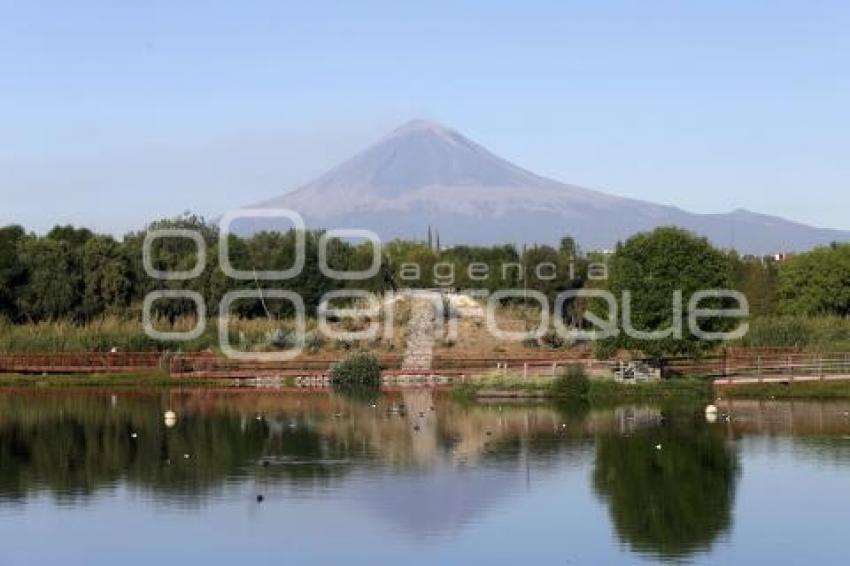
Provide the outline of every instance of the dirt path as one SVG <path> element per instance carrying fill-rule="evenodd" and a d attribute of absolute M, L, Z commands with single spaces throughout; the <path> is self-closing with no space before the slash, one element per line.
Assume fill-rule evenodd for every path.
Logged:
<path fill-rule="evenodd" d="M 435 311 L 434 298 L 431 294 L 419 293 L 410 295 L 411 305 L 411 316 L 408 324 L 406 349 L 402 365 L 403 370 L 427 371 L 431 369 L 433 356 L 435 324 Z"/>

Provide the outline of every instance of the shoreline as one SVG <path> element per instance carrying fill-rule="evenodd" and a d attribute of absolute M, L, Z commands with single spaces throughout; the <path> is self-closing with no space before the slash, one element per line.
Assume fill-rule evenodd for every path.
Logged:
<path fill-rule="evenodd" d="M 705 378 L 685 377 L 635 383 L 622 383 L 606 378 L 592 378 L 587 393 L 581 396 L 560 395 L 552 389 L 552 380 L 547 378 L 525 380 L 509 375 L 480 375 L 461 383 L 446 384 L 454 397 L 466 401 L 510 399 L 534 401 L 547 400 L 556 401 L 619 402 L 640 401 L 697 400 L 709 402 L 718 398 L 751 399 L 833 399 L 850 398 L 850 381 L 815 381 L 725 384 L 718 386 Z M 158 369 L 116 373 L 64 374 L 22 374 L 16 373 L 0 374 L 0 387 L 113 387 L 117 388 L 138 387 L 170 388 L 175 387 L 253 387 L 259 390 L 296 386 L 294 377 L 286 377 L 269 381 L 226 378 L 200 378 L 184 379 L 171 377 L 167 371 Z M 315 391 L 324 387 L 304 387 L 305 390 Z M 413 388 L 424 384 L 412 384 Z"/>

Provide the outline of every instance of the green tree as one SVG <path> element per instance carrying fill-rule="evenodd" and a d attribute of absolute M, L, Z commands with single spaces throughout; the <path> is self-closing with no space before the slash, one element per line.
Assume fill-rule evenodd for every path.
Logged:
<path fill-rule="evenodd" d="M 559 251 L 549 246 L 533 246 L 525 251 L 522 258 L 526 279 L 527 288 L 541 292 L 546 296 L 549 302 L 550 309 L 554 309 L 557 296 L 564 291 L 571 289 L 581 288 L 584 284 L 586 265 L 583 259 L 576 256 L 577 250 L 575 243 L 571 237 L 564 237 L 561 242 Z M 568 320 L 574 320 L 575 300 L 565 301 L 560 313 L 555 314 Z"/>
<path fill-rule="evenodd" d="M 810 252 L 793 257 L 781 265 L 779 272 L 779 287 L 780 311 L 785 314 L 810 316 L 830 314 L 845 317 L 850 316 L 850 244 L 842 244 L 818 248 Z"/>
<path fill-rule="evenodd" d="M 91 317 L 107 311 L 115 311 L 128 305 L 131 296 L 130 261 L 125 255 L 120 245 L 112 238 L 108 236 L 94 236 L 85 242 L 82 252 L 82 268 L 84 288 L 83 311 L 86 317 Z"/>
<path fill-rule="evenodd" d="M 571 236 L 563 236 L 560 241 L 559 251 L 569 260 L 577 260 L 580 253 L 578 245 L 575 239 Z"/>
<path fill-rule="evenodd" d="M 67 241 L 47 238 L 28 237 L 19 243 L 19 256 L 25 272 L 25 282 L 19 289 L 17 304 L 23 318 L 33 321 L 73 317 L 79 314 L 78 310 L 82 302 L 83 288 L 79 253 Z"/>
<path fill-rule="evenodd" d="M 12 320 L 17 318 L 17 310 L 15 298 L 16 294 L 16 289 L 22 282 L 24 274 L 24 268 L 19 259 L 18 250 L 18 244 L 24 237 L 25 233 L 23 228 L 19 226 L 8 226 L 0 229 L 0 315 Z"/>
<path fill-rule="evenodd" d="M 186 213 L 177 217 L 158 220 L 149 224 L 145 230 L 130 233 L 125 236 L 121 245 L 122 255 L 127 258 L 129 269 L 126 275 L 129 282 L 130 303 L 138 305 L 150 291 L 162 289 L 187 289 L 201 292 L 207 302 L 208 309 L 217 308 L 217 300 L 213 305 L 209 301 L 210 295 L 220 297 L 224 291 L 217 285 L 208 285 L 214 278 L 217 261 L 218 228 L 201 217 L 193 214 Z M 201 276 L 191 281 L 164 281 L 151 278 L 146 272 L 143 266 L 143 245 L 147 234 L 151 231 L 161 229 L 190 229 L 200 233 L 207 247 L 207 266 Z M 198 262 L 197 245 L 189 238 L 173 238 L 167 237 L 155 239 L 151 247 L 151 263 L 155 269 L 163 271 L 180 271 L 191 270 Z M 154 313 L 172 320 L 182 316 L 192 316 L 196 309 L 190 300 L 164 300 L 155 302 Z"/>
<path fill-rule="evenodd" d="M 86 228 L 76 228 L 71 225 L 61 226 L 57 225 L 47 234 L 47 238 L 53 240 L 66 242 L 74 248 L 81 248 L 88 240 L 94 236 L 93 232 Z"/>
<path fill-rule="evenodd" d="M 427 245 L 419 242 L 400 240 L 394 240 L 387 243 L 383 248 L 389 263 L 388 267 L 395 275 L 395 280 L 398 287 L 425 288 L 434 286 L 433 270 L 435 265 L 439 260 L 438 254 Z M 418 271 L 412 268 L 418 265 Z"/>
<path fill-rule="evenodd" d="M 732 266 L 735 288 L 740 291 L 747 297 L 750 307 L 750 313 L 754 316 L 769 316 L 776 313 L 778 306 L 778 274 L 777 263 L 770 257 L 760 258 L 749 256 L 741 258 L 733 252 L 729 257 Z"/>
<path fill-rule="evenodd" d="M 458 245 L 444 251 L 439 255 L 439 261 L 451 263 L 453 267 L 455 276 L 454 286 L 463 289 L 485 289 L 491 292 L 500 289 L 514 289 L 521 285 L 521 274 L 520 259 L 515 247 L 511 245 L 476 246 Z"/>
<path fill-rule="evenodd" d="M 546 296 L 551 307 L 565 276 L 566 265 L 561 254 L 551 246 L 543 245 L 535 245 L 526 249 L 522 256 L 522 262 L 526 279 L 525 286 L 529 289 L 537 291 Z"/>
<path fill-rule="evenodd" d="M 712 247 L 707 240 L 679 228 L 664 227 L 636 235 L 617 247 L 609 263 L 608 288 L 623 305 L 624 292 L 630 293 L 631 327 L 637 330 L 650 332 L 668 329 L 674 322 L 674 293 L 681 292 L 683 299 L 681 317 L 682 337 L 671 336 L 660 339 L 635 339 L 622 330 L 616 337 L 607 339 L 601 344 L 602 353 L 609 353 L 618 349 L 638 350 L 653 358 L 660 358 L 671 355 L 695 355 L 715 347 L 716 343 L 700 339 L 689 331 L 687 321 L 687 302 L 696 291 L 732 288 L 730 263 L 727 256 Z M 715 318 L 699 321 L 703 330 L 715 332 L 728 329 L 732 321 Z M 702 308 L 730 307 L 720 300 L 711 299 L 699 303 Z M 621 319 L 621 331 L 625 321 Z"/>

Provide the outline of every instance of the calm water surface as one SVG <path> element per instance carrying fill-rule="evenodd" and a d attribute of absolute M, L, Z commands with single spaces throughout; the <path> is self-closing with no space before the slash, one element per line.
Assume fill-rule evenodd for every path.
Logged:
<path fill-rule="evenodd" d="M 0 389 L 0 564 L 278 564 L 518 564 L 603 564 L 662 561 L 708 563 L 848 563 L 847 532 L 850 515 L 850 406 L 845 402 L 736 402 L 721 408 L 730 418 L 706 424 L 701 407 L 622 407 L 600 410 L 579 406 L 460 405 L 440 394 L 422 390 L 354 400 L 328 394 L 243 391 L 137 391 Z M 164 423 L 163 413 L 172 408 L 178 415 L 176 423 Z"/>

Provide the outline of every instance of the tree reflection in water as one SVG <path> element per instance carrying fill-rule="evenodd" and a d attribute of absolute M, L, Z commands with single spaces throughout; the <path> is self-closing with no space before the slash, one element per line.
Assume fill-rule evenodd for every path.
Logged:
<path fill-rule="evenodd" d="M 728 444 L 721 429 L 708 426 L 689 413 L 685 415 L 668 414 L 663 426 L 636 429 L 626 434 L 599 435 L 596 442 L 596 457 L 593 480 L 596 493 L 608 504 L 617 535 L 634 550 L 667 558 L 685 557 L 709 549 L 715 540 L 730 529 L 736 483 L 739 473 L 738 459 L 734 448 Z"/>
<path fill-rule="evenodd" d="M 178 426 L 170 428 L 163 425 L 161 407 L 169 406 L 157 395 L 124 393 L 119 396 L 94 393 L 63 394 L 52 392 L 0 394 L 0 499 L 21 499 L 33 491 L 47 490 L 59 498 L 74 498 L 114 485 L 120 480 L 151 488 L 170 498 L 196 499 L 221 483 L 226 477 L 254 475 L 264 453 L 299 461 L 299 466 L 275 466 L 274 473 L 296 479 L 303 483 L 323 482 L 342 473 L 340 467 L 332 463 L 347 459 L 345 447 L 322 442 L 318 432 L 307 426 L 282 426 L 261 416 L 234 410 L 217 410 L 207 413 L 181 412 Z M 271 468 L 263 468 L 264 475 L 273 473 Z"/>
<path fill-rule="evenodd" d="M 196 390 L 146 391 L 65 391 L 29 389 L 0 392 L 0 501 L 19 501 L 44 492 L 63 500 L 85 497 L 122 485 L 142 489 L 160 502 L 200 506 L 207 496 L 235 484 L 277 485 L 301 491 L 356 484 L 363 505 L 410 533 L 451 532 L 526 487 L 528 469 L 538 478 L 555 478 L 565 463 L 590 463 L 595 450 L 594 489 L 607 504 L 618 536 L 636 551 L 679 558 L 707 548 L 730 526 L 738 464 L 736 454 L 725 442 L 720 428 L 709 428 L 690 412 L 661 421 L 659 409 L 591 409 L 587 405 L 463 406 L 424 389 L 381 396 L 354 394 L 247 392 Z M 178 415 L 177 426 L 169 427 L 162 421 L 165 409 L 174 409 Z M 355 471 L 366 472 L 374 481 L 357 483 Z"/>

